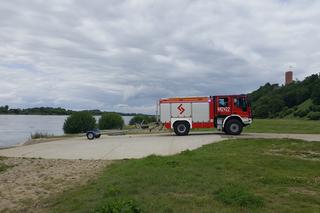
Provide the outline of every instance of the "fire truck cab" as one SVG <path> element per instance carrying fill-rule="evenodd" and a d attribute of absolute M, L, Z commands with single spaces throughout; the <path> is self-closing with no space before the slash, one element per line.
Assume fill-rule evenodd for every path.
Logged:
<path fill-rule="evenodd" d="M 220 96 L 196 97 L 170 98 L 162 98 L 159 102 L 160 121 L 167 129 L 173 129 L 178 136 L 187 135 L 192 128 L 217 128 L 217 129 L 225 132 L 226 134 L 237 135 L 241 134 L 243 127 L 252 124 L 252 111 L 246 95 L 222 95 Z"/>

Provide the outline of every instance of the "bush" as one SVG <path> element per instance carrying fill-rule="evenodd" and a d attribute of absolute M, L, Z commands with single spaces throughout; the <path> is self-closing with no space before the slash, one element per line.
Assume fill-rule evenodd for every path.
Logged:
<path fill-rule="evenodd" d="M 310 111 L 316 112 L 320 112 L 320 105 L 311 105 L 309 108 Z"/>
<path fill-rule="evenodd" d="M 137 206 L 137 205 L 134 201 L 130 200 L 129 201 L 125 200 L 114 200 L 103 206 L 94 210 L 94 213 L 139 213 L 143 211 Z"/>
<path fill-rule="evenodd" d="M 96 121 L 92 114 L 88 112 L 84 111 L 80 112 L 76 112 L 70 115 L 65 121 L 63 127 L 64 133 L 81 133 L 94 129 L 96 125 Z"/>
<path fill-rule="evenodd" d="M 118 114 L 113 112 L 109 112 L 107 113 L 103 113 L 100 119 L 99 120 L 99 128 L 102 129 L 122 129 L 124 125 L 124 121 L 122 117 Z"/>
<path fill-rule="evenodd" d="M 243 187 L 233 184 L 231 184 L 221 188 L 215 192 L 216 199 L 228 205 L 237 205 L 243 207 L 260 207 L 264 205 L 264 201 L 263 198 L 252 193 Z"/>
<path fill-rule="evenodd" d="M 312 120 L 320 120 L 320 112 L 310 112 L 307 117 Z"/>
<path fill-rule="evenodd" d="M 155 116 L 141 115 L 137 115 L 135 116 L 130 120 L 129 125 L 135 125 L 136 123 L 140 123 L 138 124 L 142 123 L 143 120 L 144 122 L 144 124 L 149 124 L 147 123 L 155 122 L 156 120 Z"/>
<path fill-rule="evenodd" d="M 299 110 L 294 113 L 294 116 L 299 117 L 304 117 L 311 111 L 308 109 L 304 110 Z"/>
<path fill-rule="evenodd" d="M 285 109 L 279 113 L 279 117 L 282 118 L 288 115 L 293 113 L 295 111 L 291 108 L 289 108 L 285 107 Z"/>

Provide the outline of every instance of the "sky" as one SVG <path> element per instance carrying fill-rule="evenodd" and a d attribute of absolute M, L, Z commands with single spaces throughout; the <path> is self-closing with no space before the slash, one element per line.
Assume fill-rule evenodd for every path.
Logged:
<path fill-rule="evenodd" d="M 147 113 L 154 113 L 156 109 L 156 102 L 163 97 L 192 96 L 202 96 L 245 93 L 251 92 L 267 82 L 283 84 L 285 71 L 291 66 L 294 72 L 294 77 L 301 80 L 308 75 L 320 72 L 320 1 L 314 0 L 248 0 L 91 0 L 11 0 L 0 2 L 0 105 L 23 108 L 45 106 L 79 110 L 86 109 L 97 109 L 109 111 Z"/>

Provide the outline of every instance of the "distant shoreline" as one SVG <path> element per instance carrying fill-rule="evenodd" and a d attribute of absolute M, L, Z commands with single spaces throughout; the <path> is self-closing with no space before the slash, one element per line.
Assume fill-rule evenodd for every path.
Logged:
<path fill-rule="evenodd" d="M 49 114 L 33 113 L 16 113 L 18 114 L 12 113 L 0 113 L 0 115 L 44 115 L 61 116 L 68 116 L 72 114 L 73 113 L 67 114 Z M 128 116 L 143 115 L 147 115 L 149 114 L 133 113 L 127 113 L 129 114 L 124 113 L 120 113 L 116 112 L 118 114 L 122 116 Z M 94 113 L 91 113 L 95 116 L 100 116 L 104 113 L 110 113 L 108 112 L 103 112 L 98 114 Z M 73 112 L 77 112 L 79 111 L 75 111 Z M 151 116 L 153 115 L 148 115 Z M 85 109 L 84 111 L 86 111 Z"/>
<path fill-rule="evenodd" d="M 83 111 L 89 112 L 94 115 L 101 115 L 104 113 L 108 113 L 113 111 L 103 111 L 98 109 L 84 110 L 73 110 L 65 109 L 60 107 L 54 108 L 56 107 L 37 107 L 21 109 L 22 108 L 11 108 L 7 105 L 3 105 L 5 106 L 0 106 L 0 115 L 70 115 L 73 113 Z M 122 116 L 129 116 L 142 115 L 146 115 L 148 114 L 138 113 L 132 113 L 114 112 Z"/>

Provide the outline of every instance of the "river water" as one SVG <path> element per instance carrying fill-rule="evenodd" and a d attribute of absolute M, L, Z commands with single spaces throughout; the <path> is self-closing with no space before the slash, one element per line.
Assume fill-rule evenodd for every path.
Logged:
<path fill-rule="evenodd" d="M 19 144 L 24 142 L 30 139 L 31 134 L 36 132 L 40 132 L 54 135 L 59 136 L 64 134 L 62 129 L 64 121 L 69 116 L 63 116 L 41 115 L 0 115 L 0 147 L 5 147 Z M 133 116 L 123 116 L 125 124 L 128 124 L 130 120 Z M 96 120 L 98 120 L 100 116 L 95 116 Z"/>

